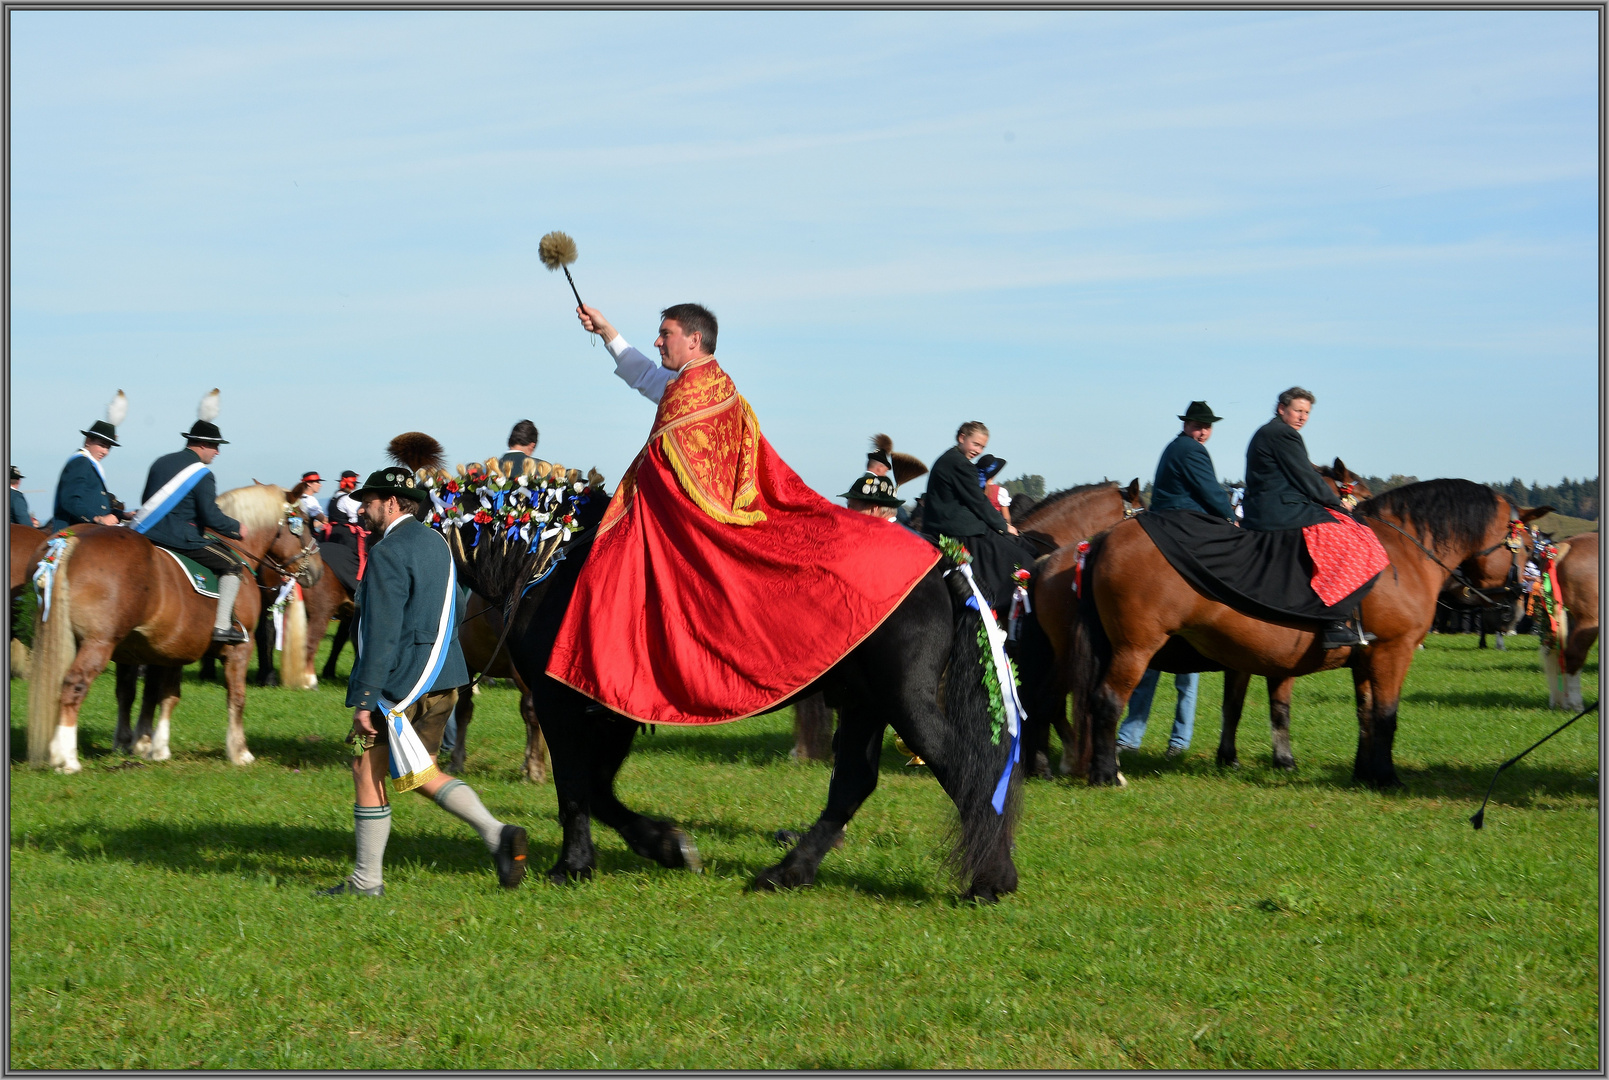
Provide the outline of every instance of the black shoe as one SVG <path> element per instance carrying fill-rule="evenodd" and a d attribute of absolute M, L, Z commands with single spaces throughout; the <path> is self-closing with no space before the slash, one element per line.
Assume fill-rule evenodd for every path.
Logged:
<path fill-rule="evenodd" d="M 384 884 L 367 889 L 357 887 L 349 879 L 331 887 L 314 891 L 314 898 L 346 896 L 384 897 Z"/>
<path fill-rule="evenodd" d="M 232 645 L 247 643 L 247 636 L 244 630 L 232 625 L 227 629 L 220 629 L 214 628 L 211 639 L 213 643 Z"/>
<path fill-rule="evenodd" d="M 528 838 L 526 830 L 516 825 L 505 824 L 502 829 L 498 846 L 492 857 L 501 887 L 511 889 L 518 887 L 525 877 L 528 846 Z"/>
<path fill-rule="evenodd" d="M 1366 632 L 1348 622 L 1333 622 L 1326 625 L 1323 634 L 1322 645 L 1326 650 L 1367 646 L 1376 640 L 1376 636 Z"/>

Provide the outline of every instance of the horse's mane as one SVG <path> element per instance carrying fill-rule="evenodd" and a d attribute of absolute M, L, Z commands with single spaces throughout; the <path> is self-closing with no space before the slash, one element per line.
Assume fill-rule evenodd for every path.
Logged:
<path fill-rule="evenodd" d="M 1044 512 L 1067 497 L 1101 489 L 1118 486 L 1113 480 L 1080 485 L 1054 492 L 1041 499 L 1033 509 L 1022 521 L 1018 523 L 1019 527 L 1028 521 Z"/>
<path fill-rule="evenodd" d="M 254 484 L 222 492 L 215 500 L 224 513 L 247 525 L 251 530 L 271 530 L 277 527 L 287 498 L 285 490 L 273 485 Z"/>
<path fill-rule="evenodd" d="M 1463 479 L 1443 478 L 1414 483 L 1374 496 L 1358 505 L 1354 512 L 1354 517 L 1363 518 L 1371 513 L 1386 512 L 1417 528 L 1422 540 L 1426 534 L 1436 543 L 1475 547 L 1486 534 L 1497 509 L 1497 495 L 1488 487 Z"/>

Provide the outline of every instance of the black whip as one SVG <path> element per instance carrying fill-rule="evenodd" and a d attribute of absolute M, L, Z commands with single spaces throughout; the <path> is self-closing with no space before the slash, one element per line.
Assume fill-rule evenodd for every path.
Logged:
<path fill-rule="evenodd" d="M 1495 772 L 1481 807 L 1470 819 L 1473 828 L 1479 830 L 1483 827 L 1485 810 L 1497 778 L 1505 769 L 1517 762 L 1541 745 L 1587 714 L 1596 711 L 1598 703 L 1595 701 L 1562 725 L 1517 755 L 1502 763 Z"/>

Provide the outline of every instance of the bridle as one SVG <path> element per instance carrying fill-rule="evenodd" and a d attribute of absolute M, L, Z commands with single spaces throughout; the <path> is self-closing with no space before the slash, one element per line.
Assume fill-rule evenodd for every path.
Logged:
<path fill-rule="evenodd" d="M 305 519 L 294 505 L 285 503 L 281 519 L 276 523 L 276 536 L 278 528 L 285 528 L 293 535 L 301 538 L 302 544 L 300 552 L 285 563 L 281 563 L 266 549 L 261 556 L 254 555 L 227 538 L 218 537 L 224 544 L 259 568 L 265 565 L 283 578 L 296 580 L 305 587 L 311 587 L 311 558 L 319 552 L 319 545 Z"/>

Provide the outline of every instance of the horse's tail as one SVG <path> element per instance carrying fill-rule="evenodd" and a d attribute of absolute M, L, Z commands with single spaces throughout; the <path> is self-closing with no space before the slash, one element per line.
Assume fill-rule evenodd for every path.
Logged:
<path fill-rule="evenodd" d="M 48 619 L 43 619 L 44 604 L 36 606 L 33 631 L 33 654 L 29 677 L 28 761 L 32 767 L 45 767 L 49 765 L 50 748 L 60 720 L 62 685 L 65 676 L 76 655 L 76 642 L 73 630 L 68 570 L 71 556 L 77 545 L 77 538 L 69 538 L 57 560 L 51 590 Z"/>
<path fill-rule="evenodd" d="M 1010 855 L 1021 800 L 1022 770 L 1020 763 L 1010 765 L 1011 739 L 1002 724 L 996 737 L 984 680 L 985 655 L 979 644 L 982 616 L 968 605 L 958 591 L 951 594 L 954 611 L 954 628 L 945 689 L 945 702 L 951 746 L 946 764 L 954 771 L 952 797 L 960 813 L 949 865 L 969 895 L 986 900 L 1017 889 L 1017 872 Z M 992 802 L 997 786 L 1009 766 L 1010 776 L 1001 813 L 996 811 Z"/>
<path fill-rule="evenodd" d="M 308 656 L 306 656 L 307 624 L 306 606 L 299 587 L 292 590 L 292 596 L 283 613 L 283 633 L 281 642 L 280 679 L 282 686 L 295 689 L 310 689 Z M 259 632 L 266 632 L 269 628 L 260 625 Z"/>
<path fill-rule="evenodd" d="M 1098 568 L 1099 557 L 1110 533 L 1102 533 L 1091 539 L 1080 577 L 1080 587 L 1069 651 L 1068 671 L 1074 711 L 1073 727 L 1079 744 L 1080 762 L 1088 767 L 1090 778 L 1094 782 L 1095 763 L 1091 751 L 1094 725 L 1107 719 L 1111 704 L 1101 689 L 1112 660 L 1112 645 L 1101 622 L 1093 594 L 1093 587 Z"/>

